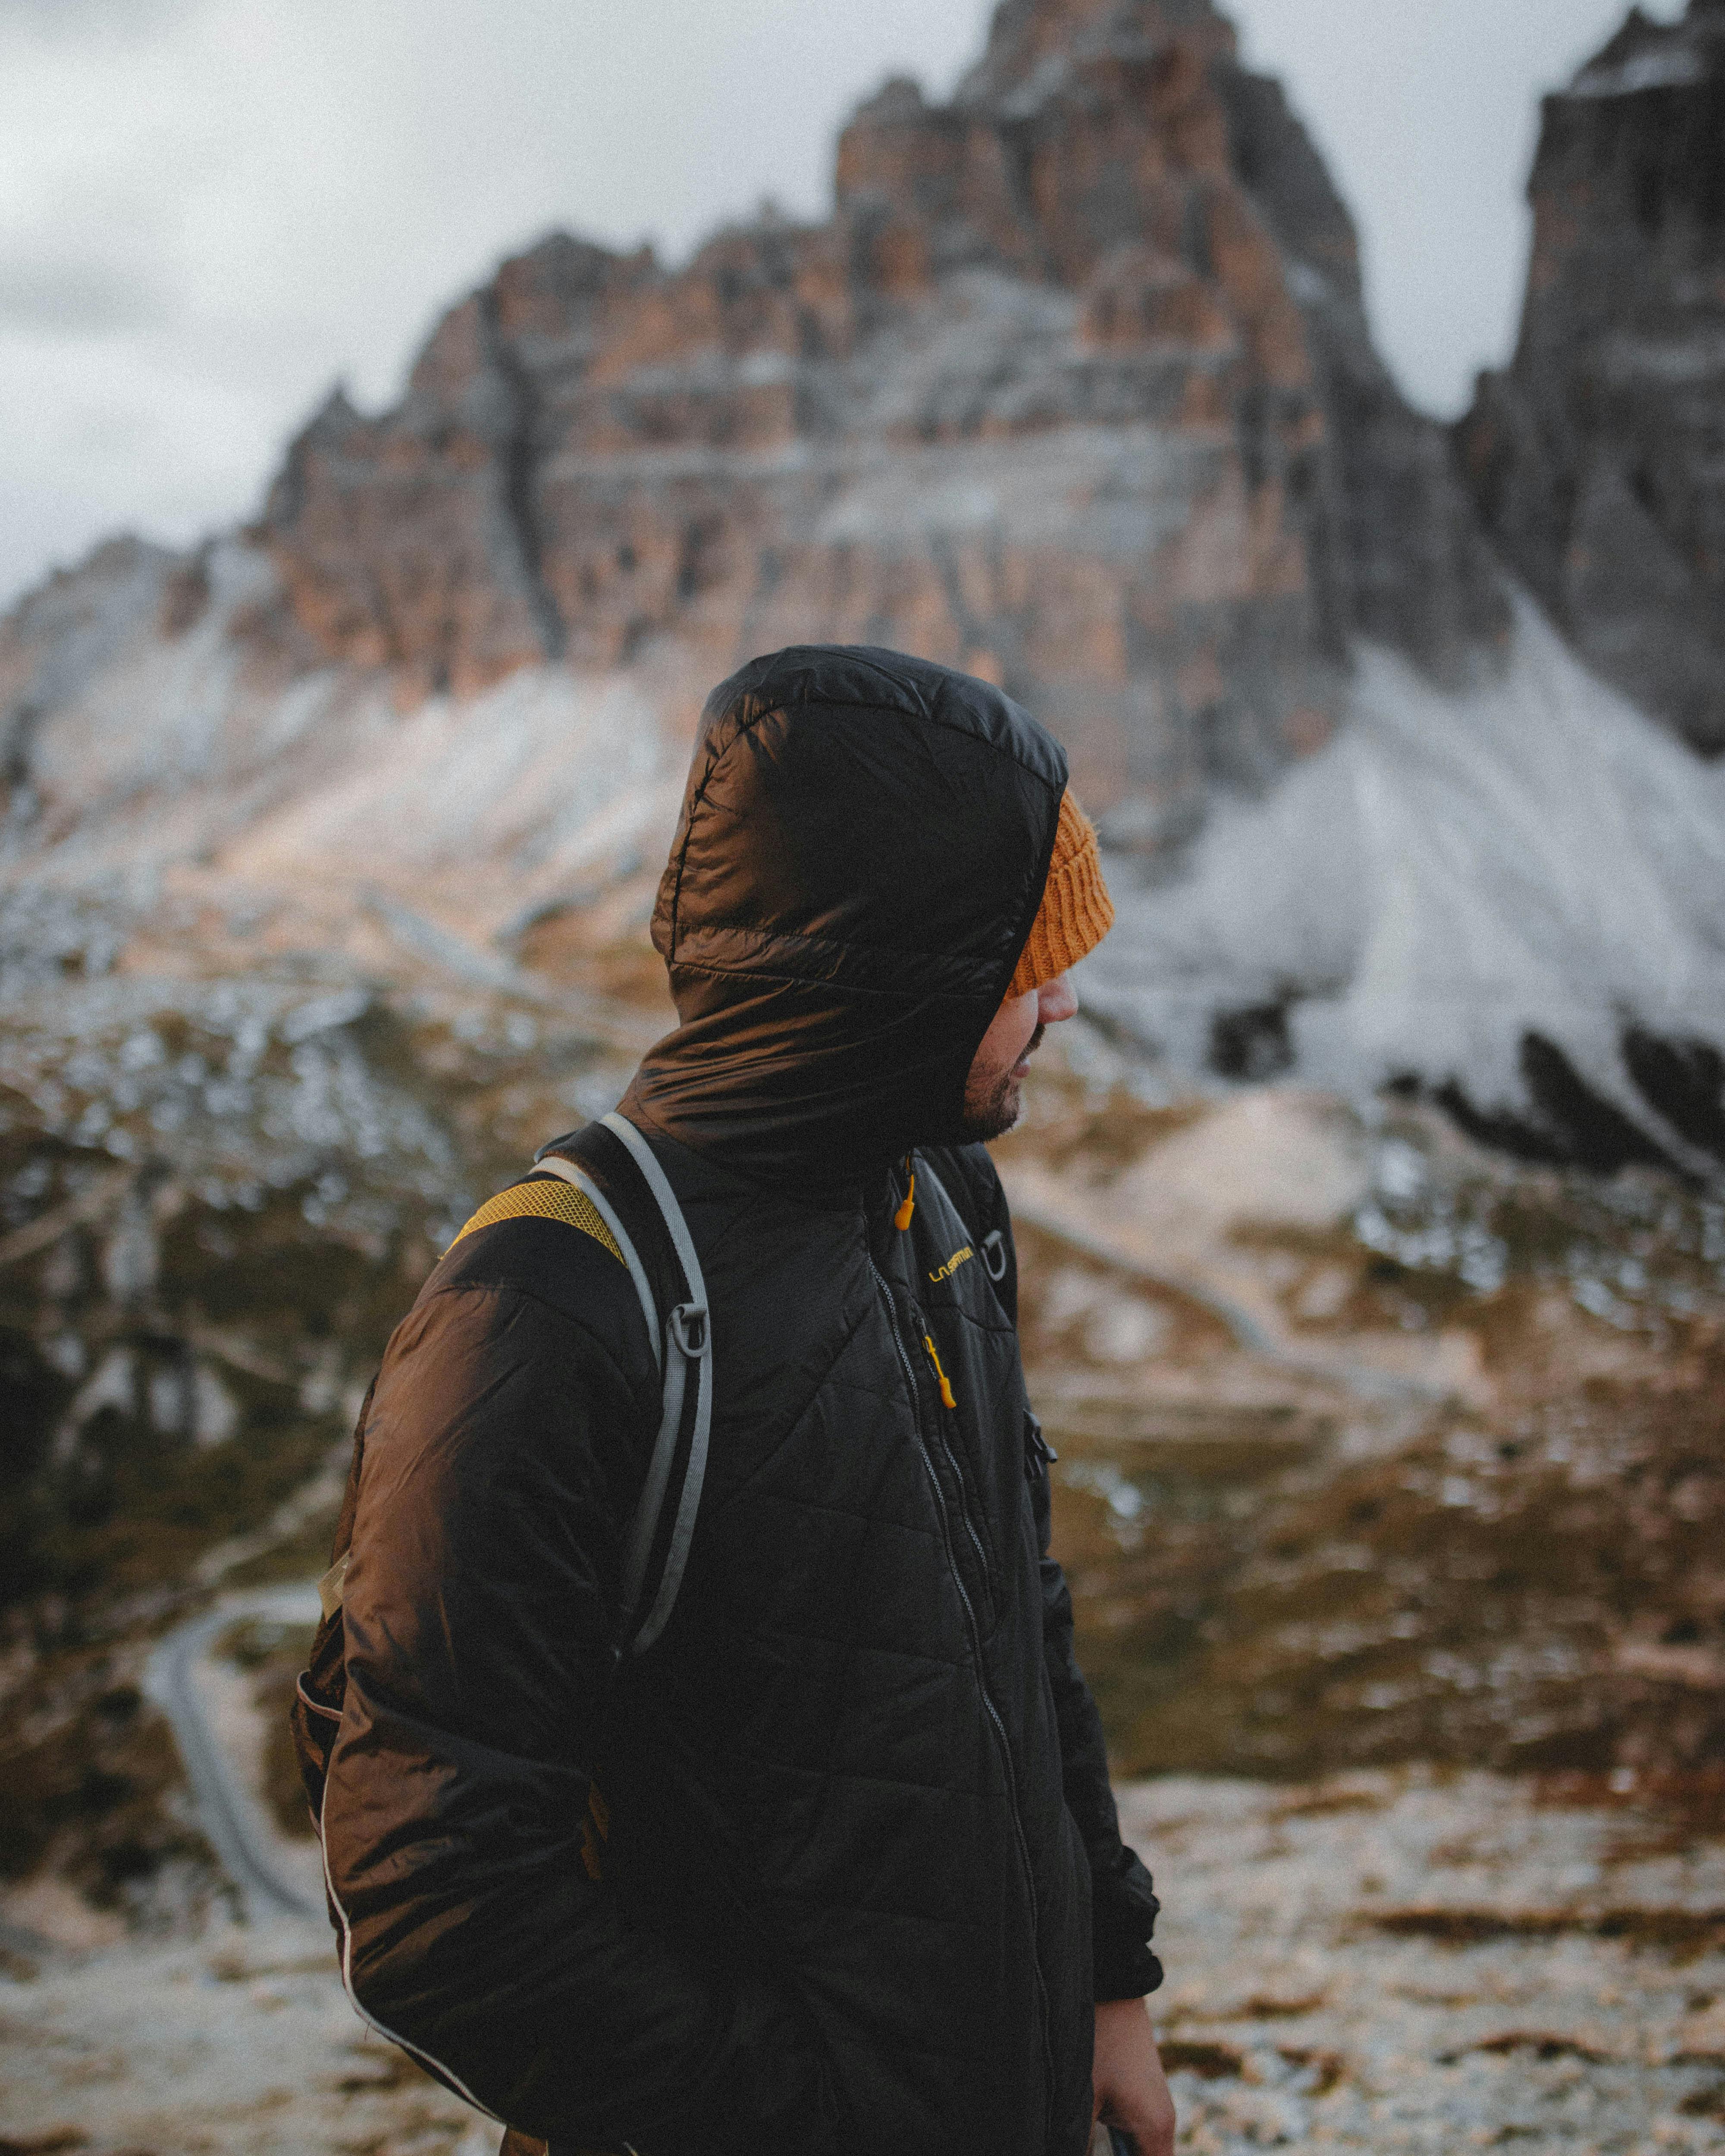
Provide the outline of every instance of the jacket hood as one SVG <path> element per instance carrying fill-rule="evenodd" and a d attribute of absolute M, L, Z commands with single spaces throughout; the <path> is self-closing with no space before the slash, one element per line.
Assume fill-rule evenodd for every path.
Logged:
<path fill-rule="evenodd" d="M 915 1145 L 958 1142 L 964 1081 L 977 1048 L 1006 991 L 1042 896 L 1068 773 L 1064 751 L 1032 716 L 993 685 L 928 661 L 869 647 L 802 646 L 751 660 L 707 699 L 675 837 L 655 904 L 652 941 L 666 962 L 680 1024 L 645 1057 L 624 1104 L 639 1120 L 748 1175 L 831 1184 L 864 1178 Z"/>

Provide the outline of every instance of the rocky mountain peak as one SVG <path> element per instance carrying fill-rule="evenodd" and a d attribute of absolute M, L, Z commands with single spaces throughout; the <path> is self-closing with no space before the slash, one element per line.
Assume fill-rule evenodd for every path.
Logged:
<path fill-rule="evenodd" d="M 1046 0 L 1035 8 L 1001 9 L 988 54 L 946 109 L 931 108 L 899 84 L 858 112 L 840 140 L 836 182 L 840 206 L 862 216 L 885 208 L 937 226 L 931 264 L 950 269 L 968 259 L 986 259 L 1077 286 L 1113 249 L 1146 244 L 1170 261 L 1182 251 L 1177 222 L 1195 179 L 1226 187 L 1232 178 L 1228 113 L 1209 76 L 1210 59 L 1231 51 L 1231 33 L 1208 8 L 1170 9 L 1146 3 L 1101 8 Z M 1194 18 L 1177 34 L 1169 16 Z"/>
<path fill-rule="evenodd" d="M 651 654 L 689 699 L 751 652 L 810 637 L 876 641 L 920 650 L 1002 680 L 1055 723 L 1117 840 L 1151 844 L 1196 821 L 1214 781 L 1260 785 L 1337 723 L 1351 634 L 1386 638 L 1447 679 L 1462 675 L 1502 630 L 1502 605 L 1437 430 L 1407 410 L 1370 346 L 1352 221 L 1277 87 L 1238 66 L 1232 28 L 1206 0 L 1007 0 L 978 64 L 945 105 L 897 77 L 859 107 L 838 142 L 832 222 L 804 227 L 769 213 L 726 225 L 678 268 L 557 234 L 508 263 L 438 325 L 396 409 L 371 418 L 331 406 L 295 442 L 259 530 L 280 572 L 293 629 L 327 659 L 390 670 L 405 701 L 444 686 L 470 693 L 527 663 L 613 667 Z"/>
<path fill-rule="evenodd" d="M 1708 754 L 1725 750 L 1725 470 L 1717 447 L 1725 423 L 1725 9 L 1717 0 L 1694 0 L 1681 23 L 1658 24 L 1636 10 L 1563 92 L 1547 99 L 1530 190 L 1535 232 L 1521 336 L 1509 369 L 1482 377 L 1475 408 L 1460 431 L 1464 472 L 1497 544 L 1597 669 Z"/>
<path fill-rule="evenodd" d="M 1725 0 L 1692 0 L 1684 18 L 1670 24 L 1649 18 L 1639 7 L 1632 7 L 1622 27 L 1576 75 L 1568 94 L 1581 96 L 1615 96 L 1696 82 L 1720 62 L 1719 40 L 1725 36 Z"/>
<path fill-rule="evenodd" d="M 994 13 L 984 54 L 961 80 L 956 101 L 967 105 L 1009 102 L 1016 112 L 1028 110 L 1087 64 L 1106 60 L 1143 62 L 1178 44 L 1204 58 L 1234 58 L 1238 43 L 1232 25 L 1206 0 L 1004 0 Z"/>

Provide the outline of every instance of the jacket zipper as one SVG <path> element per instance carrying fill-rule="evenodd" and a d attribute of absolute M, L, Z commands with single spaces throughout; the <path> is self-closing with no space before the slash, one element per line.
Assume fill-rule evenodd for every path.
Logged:
<path fill-rule="evenodd" d="M 983 1543 L 971 1517 L 964 1476 L 947 1430 L 946 1411 L 956 1409 L 956 1401 L 950 1399 L 950 1388 L 941 1372 L 929 1323 L 920 1307 L 912 1298 L 912 1316 L 922 1330 L 925 1351 L 942 1383 L 942 1410 L 937 1419 L 942 1449 L 951 1469 L 958 1494 L 959 1516 L 977 1558 L 981 1577 L 992 1599 L 998 1596 L 993 1570 Z"/>
<path fill-rule="evenodd" d="M 1045 2135 L 1051 2127 L 1055 2092 L 1047 1993 L 1040 1963 L 1040 1917 L 1034 1874 L 1019 1807 L 1015 1768 L 1005 1727 L 987 1686 L 978 1624 L 953 1549 L 950 1511 L 928 1448 L 922 1422 L 921 1398 L 911 1359 L 904 1344 L 891 1290 L 870 1252 L 868 1265 L 888 1317 L 890 1334 L 910 1393 L 919 1447 L 933 1490 L 952 1574 L 965 1615 L 975 1661 L 978 1692 L 996 1737 L 1005 1769 L 1014 1832 L 1032 1922 L 1032 1959 L 1039 2015 L 1039 2031 L 1045 2071 Z M 981 1548 L 967 1515 L 964 1524 L 982 1559 Z M 962 1493 L 963 1485 L 954 1462 L 953 1471 Z"/>
<path fill-rule="evenodd" d="M 942 1452 L 952 1475 L 958 1497 L 959 1514 L 978 1563 L 980 1577 L 992 1602 L 998 1603 L 998 1589 L 987 1550 L 971 1517 L 965 1476 L 947 1433 L 947 1413 L 956 1411 L 957 1401 L 939 1361 L 930 1322 L 913 1295 L 909 1298 L 912 1317 L 936 1378 L 942 1410 L 936 1418 Z M 901 1234 L 908 1232 L 914 1213 L 916 1183 L 913 1154 L 906 1157 L 908 1189 L 906 1200 L 894 1215 L 894 1225 Z M 912 1399 L 921 1399 L 912 1382 Z"/>

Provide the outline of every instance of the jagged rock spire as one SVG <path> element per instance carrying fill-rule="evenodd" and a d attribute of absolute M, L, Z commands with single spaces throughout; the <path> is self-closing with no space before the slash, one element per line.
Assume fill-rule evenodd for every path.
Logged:
<path fill-rule="evenodd" d="M 650 652 L 709 680 L 773 644 L 825 638 L 893 644 L 993 675 L 1051 718 L 1117 839 L 1182 829 L 1216 776 L 1255 785 L 1326 736 L 1338 716 L 1350 634 L 1364 629 L 1454 675 L 1497 626 L 1497 597 L 1434 429 L 1408 411 L 1369 346 L 1351 220 L 1277 89 L 1239 68 L 1231 27 L 1207 0 L 1005 0 L 978 64 L 945 105 L 896 78 L 858 110 L 838 145 L 833 222 L 805 228 L 773 215 L 726 226 L 680 270 L 557 234 L 511 263 L 439 325 L 397 409 L 374 420 L 331 406 L 295 445 L 264 525 L 298 623 L 332 657 L 395 668 L 408 688 L 470 688 L 535 660 L 614 667 Z"/>
<path fill-rule="evenodd" d="M 1073 64 L 1105 56 L 1142 59 L 1179 40 L 1206 56 L 1234 56 L 1237 44 L 1232 26 L 1208 0 L 1003 0 L 993 14 L 985 53 L 960 83 L 957 98 L 961 104 L 997 100 L 1034 84 L 1038 75 L 1050 80 Z"/>
<path fill-rule="evenodd" d="M 1529 190 L 1536 230 L 1518 350 L 1508 371 L 1482 376 L 1476 405 L 1458 434 L 1466 473 L 1483 516 L 1505 553 L 1599 671 L 1708 753 L 1725 752 L 1725 474 L 1716 452 L 1725 420 L 1725 23 L 1722 0 L 1694 0 L 1682 22 L 1655 23 L 1636 9 L 1562 94 L 1548 98 Z"/>

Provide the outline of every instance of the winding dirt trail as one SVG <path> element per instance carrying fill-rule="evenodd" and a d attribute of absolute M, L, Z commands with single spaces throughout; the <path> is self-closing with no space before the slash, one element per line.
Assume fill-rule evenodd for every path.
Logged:
<path fill-rule="evenodd" d="M 224 1736 L 211 1650 L 222 1634 L 243 1619 L 311 1624 L 319 1613 L 316 1588 L 298 1585 L 229 1594 L 167 1635 L 151 1658 L 144 1680 L 146 1693 L 168 1717 L 187 1773 L 201 1825 L 254 1921 L 285 1917 L 323 1924 L 325 1914 L 315 1891 L 315 1865 L 310 1854 L 286 1844 L 271 1825 L 233 1745 Z"/>

